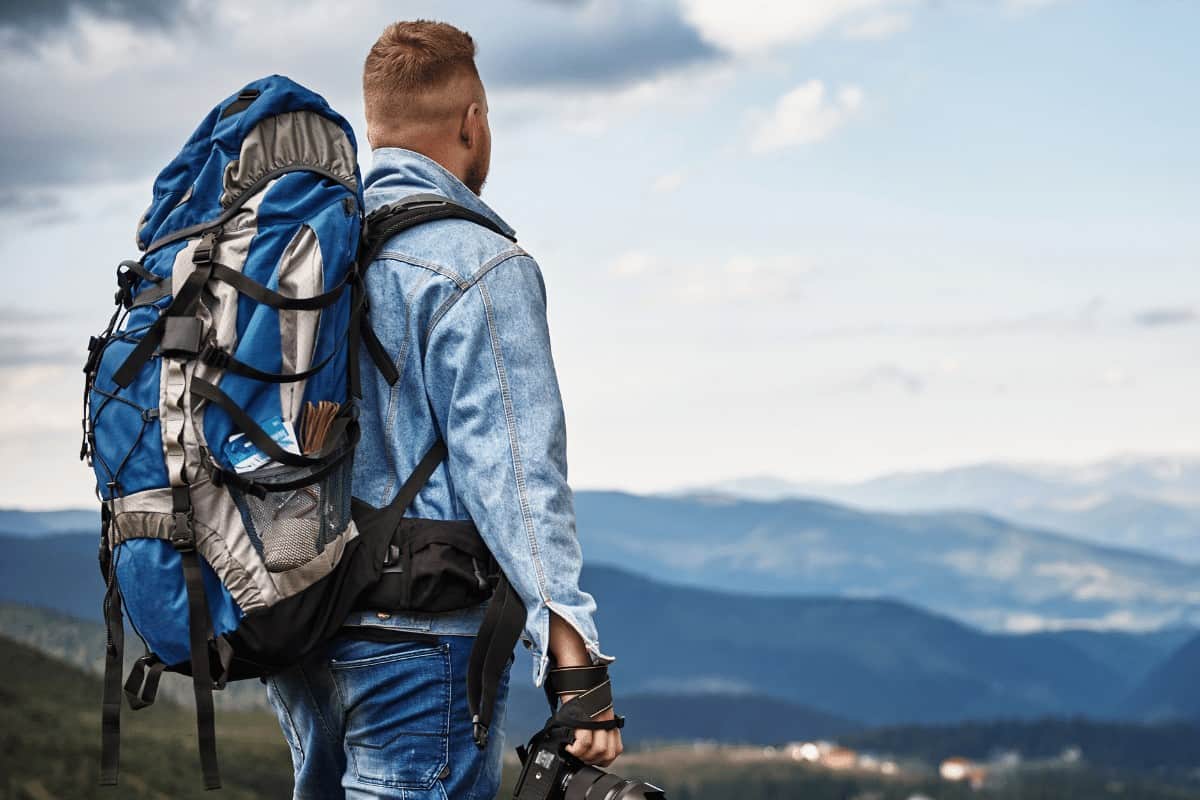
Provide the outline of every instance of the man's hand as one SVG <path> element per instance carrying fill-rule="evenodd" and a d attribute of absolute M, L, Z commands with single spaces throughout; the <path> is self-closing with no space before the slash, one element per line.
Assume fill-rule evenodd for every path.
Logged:
<path fill-rule="evenodd" d="M 566 748 L 567 752 L 586 763 L 607 768 L 623 751 L 620 729 L 605 730 L 575 729 L 573 742 Z M 571 625 L 555 614 L 550 614 L 550 648 L 558 667 L 592 665 L 583 641 Z M 614 710 L 610 708 L 594 718 L 598 721 L 615 720 Z M 565 702 L 578 695 L 564 695 L 559 700 Z"/>
<path fill-rule="evenodd" d="M 574 742 L 565 748 L 568 752 L 586 763 L 602 767 L 608 767 L 623 751 L 620 729 L 604 730 L 574 729 Z M 598 721 L 614 720 L 614 712 L 611 708 L 594 718 Z M 564 696 L 564 701 L 575 695 Z"/>

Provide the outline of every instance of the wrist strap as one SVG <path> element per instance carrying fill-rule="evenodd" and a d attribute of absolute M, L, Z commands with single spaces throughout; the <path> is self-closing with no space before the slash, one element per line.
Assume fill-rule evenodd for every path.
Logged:
<path fill-rule="evenodd" d="M 547 722 L 547 728 L 557 726 L 575 729 L 614 729 L 623 727 L 624 717 L 615 714 L 612 720 L 595 720 L 597 716 L 613 708 L 613 698 L 611 684 L 606 665 L 553 668 L 548 671 L 544 687 L 553 714 Z M 571 693 L 577 696 L 559 705 L 560 697 Z"/>

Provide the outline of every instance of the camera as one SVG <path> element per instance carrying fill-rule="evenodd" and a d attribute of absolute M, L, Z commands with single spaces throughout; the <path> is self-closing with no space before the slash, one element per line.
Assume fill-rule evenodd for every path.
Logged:
<path fill-rule="evenodd" d="M 564 750 L 564 742 L 545 729 L 536 733 L 527 746 L 517 748 L 522 767 L 512 800 L 631 800 L 667 800 L 664 791 L 652 784 L 632 779 L 626 779 L 596 767 L 584 763 Z"/>
<path fill-rule="evenodd" d="M 522 767 L 515 786 L 512 800 L 666 800 L 665 792 L 655 785 L 635 779 L 627 779 L 586 763 L 566 751 L 566 746 L 577 729 L 610 730 L 622 728 L 625 718 L 612 712 L 606 719 L 596 719 L 613 708 L 613 696 L 606 664 L 586 666 L 552 666 L 547 672 L 544 688 L 551 713 L 543 728 L 533 735 L 527 744 L 516 748 Z M 486 742 L 486 720 L 476 715 L 476 743 Z M 524 620 L 523 616 L 513 620 L 512 628 L 519 631 Z"/>

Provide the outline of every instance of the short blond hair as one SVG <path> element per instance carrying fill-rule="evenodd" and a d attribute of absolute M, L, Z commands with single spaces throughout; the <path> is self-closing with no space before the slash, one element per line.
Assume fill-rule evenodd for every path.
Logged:
<path fill-rule="evenodd" d="M 421 97 L 444 86 L 457 77 L 467 76 L 478 80 L 478 72 L 474 61 L 477 50 L 475 42 L 469 34 L 447 23 L 425 20 L 394 22 L 387 27 L 368 53 L 364 66 L 363 87 L 365 112 L 369 123 L 419 109 Z"/>

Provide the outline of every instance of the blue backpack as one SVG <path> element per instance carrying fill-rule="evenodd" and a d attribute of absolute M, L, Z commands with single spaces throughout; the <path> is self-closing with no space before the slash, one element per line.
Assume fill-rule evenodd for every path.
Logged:
<path fill-rule="evenodd" d="M 392 384 L 395 368 L 367 324 L 363 273 L 387 238 L 416 224 L 449 217 L 464 218 L 499 231 L 492 221 L 434 195 L 418 195 L 366 219 L 353 129 L 320 96 L 279 75 L 252 82 L 212 110 L 154 182 L 152 202 L 136 228 L 140 259 L 122 262 L 117 271 L 116 310 L 103 333 L 90 339 L 86 373 L 83 456 L 94 469 L 102 508 L 101 567 L 107 586 L 104 603 L 108 636 L 102 728 L 101 783 L 116 784 L 122 693 L 135 710 L 152 703 L 163 670 L 190 674 L 195 690 L 201 762 L 206 787 L 218 787 L 212 691 L 230 680 L 264 676 L 294 664 L 336 633 L 349 613 L 394 561 L 403 512 L 446 452 L 441 442 L 428 452 L 389 508 L 363 510 L 373 523 L 355 522 L 351 501 L 360 343 Z M 124 614 L 147 648 L 122 684 Z"/>

